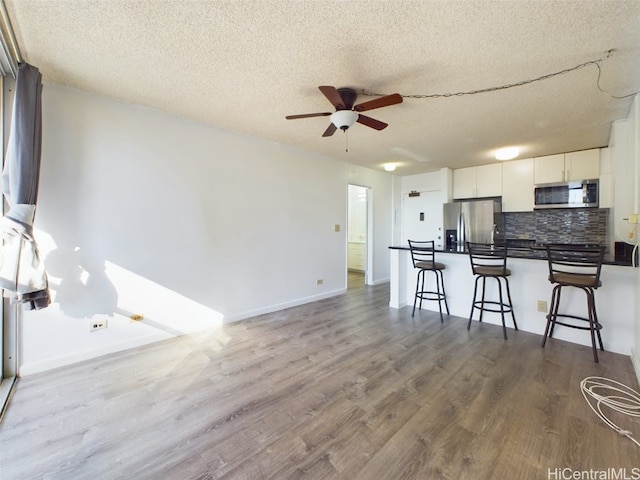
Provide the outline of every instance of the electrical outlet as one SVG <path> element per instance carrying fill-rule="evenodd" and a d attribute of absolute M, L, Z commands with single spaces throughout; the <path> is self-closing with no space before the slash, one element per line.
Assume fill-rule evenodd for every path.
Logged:
<path fill-rule="evenodd" d="M 540 312 L 547 312 L 547 301 L 542 300 L 538 300 L 537 303 L 537 311 Z"/>
<path fill-rule="evenodd" d="M 99 320 L 92 320 L 90 323 L 90 332 L 108 328 L 107 327 L 107 321 L 106 319 L 103 319 Z"/>
<path fill-rule="evenodd" d="M 316 284 L 319 285 L 323 285 L 323 279 L 317 279 Z"/>

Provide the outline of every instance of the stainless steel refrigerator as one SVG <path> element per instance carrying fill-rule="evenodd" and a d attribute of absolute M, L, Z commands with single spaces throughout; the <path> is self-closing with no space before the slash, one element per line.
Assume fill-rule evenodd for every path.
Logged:
<path fill-rule="evenodd" d="M 465 251 L 465 242 L 491 243 L 499 240 L 498 224 L 500 224 L 501 206 L 500 200 L 492 199 L 468 200 L 443 204 L 443 218 L 446 248 L 461 251 Z"/>

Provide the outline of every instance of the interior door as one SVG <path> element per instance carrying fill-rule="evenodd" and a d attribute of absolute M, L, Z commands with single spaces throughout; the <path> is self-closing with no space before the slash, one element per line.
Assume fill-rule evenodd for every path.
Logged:
<path fill-rule="evenodd" d="M 425 192 L 418 192 L 420 196 L 410 196 L 404 193 L 403 198 L 402 216 L 403 220 L 403 243 L 406 244 L 408 239 L 422 241 L 434 240 L 436 248 L 442 248 L 443 244 L 442 226 L 443 222 L 443 209 L 440 192 L 438 191 L 429 191 Z"/>

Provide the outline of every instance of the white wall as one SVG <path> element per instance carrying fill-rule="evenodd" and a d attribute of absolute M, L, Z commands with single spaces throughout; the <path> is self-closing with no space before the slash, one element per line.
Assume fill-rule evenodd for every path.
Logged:
<path fill-rule="evenodd" d="M 449 201 L 451 197 L 451 170 L 447 168 L 443 168 L 438 171 L 402 177 L 397 177 L 394 182 L 393 203 L 394 219 L 394 231 L 393 235 L 394 245 L 407 245 L 407 239 L 403 237 L 403 200 L 406 195 L 412 191 L 421 192 L 440 192 L 440 198 L 439 203 L 443 204 Z"/>
<path fill-rule="evenodd" d="M 636 95 L 627 119 L 615 122 L 612 126 L 611 135 L 609 143 L 609 155 L 614 178 L 614 207 L 612 220 L 616 226 L 621 223 L 623 219 L 633 213 L 640 213 L 640 96 Z M 635 321 L 635 329 L 632 356 L 636 373 L 640 383 L 640 269 L 637 269 L 635 287 L 636 294 L 631 304 Z M 614 233 L 616 242 L 620 240 L 619 235 Z"/>
<path fill-rule="evenodd" d="M 633 166 L 635 171 L 633 176 L 635 180 L 634 189 L 634 196 L 633 207 L 636 214 L 640 214 L 640 95 L 636 95 L 632 107 L 629 117 L 631 123 L 630 132 L 629 132 L 632 144 L 631 155 Z M 636 279 L 635 326 L 635 332 L 634 347 L 632 356 L 637 377 L 640 384 L 640 269 L 637 269 Z"/>
<path fill-rule="evenodd" d="M 403 195 L 402 187 L 403 177 L 393 176 L 392 201 L 393 206 L 392 231 L 392 245 L 403 245 L 402 232 L 402 193 Z"/>
<path fill-rule="evenodd" d="M 21 314 L 19 346 L 20 373 L 24 375 L 192 331 L 344 292 L 346 287 L 347 188 L 349 182 L 371 187 L 374 205 L 373 280 L 378 283 L 388 280 L 392 221 L 391 216 L 392 177 L 385 173 L 351 166 L 331 158 L 190 122 L 138 106 L 123 104 L 55 84 L 45 84 L 43 99 L 43 147 L 39 207 L 36 217 L 37 238 L 47 266 L 54 302 L 48 309 Z M 108 318 L 108 329 L 89 333 L 89 320 Z M 129 320 L 132 312 L 144 315 L 142 323 Z"/>
<path fill-rule="evenodd" d="M 633 118 L 634 127 L 632 135 L 634 145 L 633 152 L 633 156 L 635 168 L 635 195 L 634 202 L 635 212 L 640 214 L 640 95 L 636 95 L 634 101 L 630 117 Z M 636 275 L 635 330 L 635 334 L 633 354 L 633 360 L 637 378 L 640 384 L 640 267 Z"/>

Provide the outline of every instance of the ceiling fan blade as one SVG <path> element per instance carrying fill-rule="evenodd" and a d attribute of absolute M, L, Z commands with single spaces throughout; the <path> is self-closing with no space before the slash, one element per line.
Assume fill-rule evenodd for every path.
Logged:
<path fill-rule="evenodd" d="M 330 123 L 329 127 L 326 129 L 322 136 L 325 137 L 332 136 L 335 132 L 337 129 L 337 127 L 332 123 Z"/>
<path fill-rule="evenodd" d="M 306 118 L 324 116 L 329 116 L 333 113 L 328 112 L 325 112 L 321 113 L 302 114 L 298 115 L 291 115 L 284 117 L 287 119 L 295 119 Z"/>
<path fill-rule="evenodd" d="M 344 102 L 340 94 L 336 88 L 332 86 L 319 86 L 320 91 L 324 94 L 327 99 L 332 103 L 337 110 L 342 110 L 346 109 Z"/>
<path fill-rule="evenodd" d="M 382 130 L 388 126 L 388 124 L 364 115 L 360 114 L 357 120 L 357 122 L 377 130 Z"/>
<path fill-rule="evenodd" d="M 394 93 L 395 94 L 388 95 L 371 100 L 357 105 L 353 107 L 353 110 L 359 112 L 370 110 L 383 107 L 401 103 L 403 102 L 403 98 L 400 94 Z"/>

